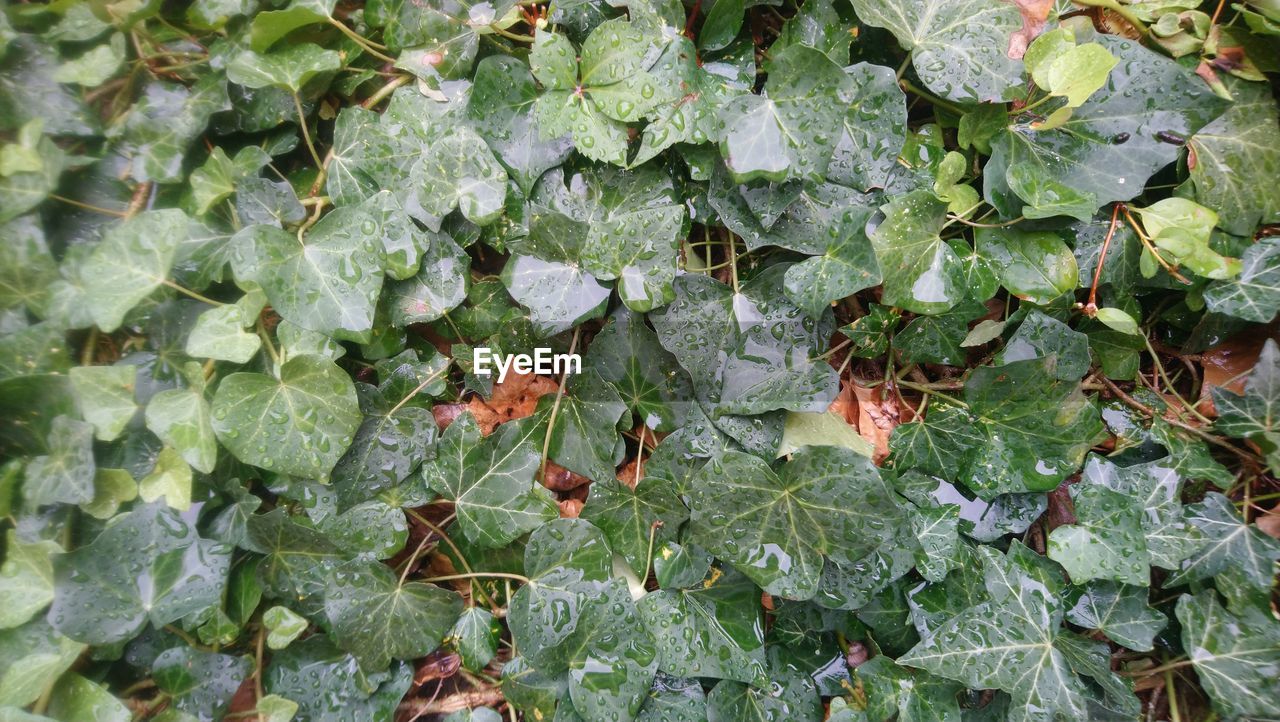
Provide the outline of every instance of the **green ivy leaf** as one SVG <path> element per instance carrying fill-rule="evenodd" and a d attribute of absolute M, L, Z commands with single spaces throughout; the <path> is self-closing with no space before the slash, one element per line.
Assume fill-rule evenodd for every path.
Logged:
<path fill-rule="evenodd" d="M 373 241 L 380 229 L 376 219 L 358 209 L 334 210 L 317 222 L 303 241 L 279 229 L 262 225 L 251 226 L 235 236 L 244 259 L 233 265 L 238 280 L 256 282 L 261 286 L 272 306 L 281 316 L 305 329 L 360 343 L 368 343 L 373 326 L 375 306 L 383 280 L 381 248 Z"/>
<path fill-rule="evenodd" d="M 226 377 L 219 386 L 212 402 L 212 427 L 220 443 L 243 462 L 279 473 L 312 478 L 326 478 L 350 445 L 360 423 L 359 407 L 350 378 L 327 358 L 304 355 L 295 357 L 281 365 L 279 380 L 262 374 L 243 372 Z"/>
<path fill-rule="evenodd" d="M 1066 619 L 1077 626 L 1101 631 L 1114 641 L 1127 647 L 1141 651 L 1152 650 L 1154 637 L 1169 623 L 1164 614 L 1148 606 L 1148 589 L 1104 580 L 1096 580 L 1077 588 L 1072 593 L 1073 605 L 1066 610 Z"/>
<path fill-rule="evenodd" d="M 266 642 L 269 649 L 276 650 L 285 649 L 310 626 L 306 619 L 286 607 L 280 606 L 274 606 L 263 613 L 262 624 L 268 631 Z"/>
<path fill-rule="evenodd" d="M 249 674 L 252 664 L 248 658 L 208 652 L 180 646 L 169 649 L 160 654 L 152 665 L 153 675 L 158 689 L 172 698 L 175 708 L 200 719 L 216 719 L 225 713 L 236 691 Z"/>
<path fill-rule="evenodd" d="M 194 527 L 165 504 L 146 504 L 123 515 L 88 544 L 54 559 L 56 595 L 48 617 L 56 629 L 70 638 L 97 645 L 130 640 L 149 620 L 159 627 L 219 603 L 231 561 L 231 549 L 220 543 L 199 537 Z"/>
<path fill-rule="evenodd" d="M 1211 389 L 1212 398 L 1219 415 L 1214 427 L 1220 432 L 1238 438 L 1246 438 L 1259 445 L 1266 457 L 1268 464 L 1273 470 L 1280 469 L 1280 433 L 1273 420 L 1278 417 L 1272 407 L 1280 402 L 1280 348 L 1271 340 L 1267 340 L 1254 368 L 1246 381 L 1244 394 L 1238 394 L 1221 387 Z"/>
<path fill-rule="evenodd" d="M 1223 313 L 1252 322 L 1266 323 L 1273 319 L 1280 310 L 1280 242 L 1269 238 L 1264 238 L 1245 249 L 1241 261 L 1242 270 L 1239 276 L 1210 284 L 1204 291 L 1205 305 L 1214 312 Z"/>
<path fill-rule="evenodd" d="M 120 327 L 127 313 L 156 290 L 166 279 L 173 264 L 178 243 L 185 238 L 190 221 L 182 211 L 169 209 L 145 212 L 114 226 L 107 232 L 80 269 L 85 291 L 85 302 L 94 321 L 102 331 L 113 331 Z"/>
<path fill-rule="evenodd" d="M 439 645 L 462 611 L 462 599 L 458 594 L 427 583 L 398 581 L 393 571 L 382 563 L 359 561 L 335 568 L 326 591 L 325 610 L 338 644 L 353 654 L 365 670 L 383 670 L 392 659 L 413 659 L 425 656 Z"/>
<path fill-rule="evenodd" d="M 665 673 L 682 677 L 703 677 L 734 680 L 764 686 L 768 679 L 765 664 L 759 589 L 746 577 L 735 571 L 716 568 L 706 582 L 686 589 L 662 590 L 648 594 L 637 603 L 641 617 L 649 628 L 654 630 L 659 654 L 659 669 Z"/>
<path fill-rule="evenodd" d="M 1197 131 L 1188 142 L 1190 174 L 1197 201 L 1219 213 L 1219 224 L 1225 232 L 1248 236 L 1259 223 L 1271 223 L 1280 217 L 1280 189 L 1265 180 L 1276 176 L 1275 170 L 1280 166 L 1280 124 L 1275 100 L 1261 84 L 1234 82 L 1229 86 L 1236 100 L 1220 117 Z"/>
<path fill-rule="evenodd" d="M 490 611 L 478 607 L 470 607 L 462 611 L 447 637 L 462 659 L 463 666 L 473 672 L 481 672 L 497 654 L 502 628 Z"/>
<path fill-rule="evenodd" d="M 187 337 L 185 351 L 192 356 L 233 362 L 241 365 L 252 359 L 261 348 L 261 338 L 255 333 L 250 333 L 245 330 L 253 327 L 267 302 L 265 295 L 258 289 L 245 294 L 237 303 L 215 307 L 201 314 Z"/>
<path fill-rule="evenodd" d="M 1198 550 L 1183 562 L 1180 567 L 1165 583 L 1170 586 L 1206 579 L 1231 569 L 1237 570 L 1257 589 L 1269 588 L 1275 574 L 1275 562 L 1280 559 L 1280 541 L 1265 534 L 1254 525 L 1246 523 L 1228 498 L 1216 492 L 1209 492 L 1201 503 L 1190 505 L 1187 509 L 1187 518 L 1203 535 L 1204 541 Z"/>
<path fill-rule="evenodd" d="M 539 465 L 539 455 L 533 444 L 516 424 L 506 424 L 482 441 L 479 428 L 473 417 L 468 414 L 455 420 L 436 443 L 436 459 L 422 467 L 422 477 L 433 492 L 454 503 L 462 536 L 473 543 L 485 547 L 501 547 L 558 515 L 558 508 L 548 492 L 533 480 Z"/>
<path fill-rule="evenodd" d="M 278 87 L 297 94 L 310 79 L 316 75 L 337 70 L 342 67 L 342 59 L 339 53 L 308 43 L 301 43 L 273 52 L 262 54 L 251 51 L 245 51 L 234 57 L 227 65 L 227 78 L 233 82 L 248 88 Z"/>
<path fill-rule="evenodd" d="M 1106 86 L 1077 109 L 1070 119 L 1055 128 L 1038 131 L 1034 121 L 1018 120 L 992 141 L 993 152 L 984 177 L 985 198 L 1010 216 L 1045 217 L 1062 214 L 1087 221 L 1096 209 L 1110 202 L 1131 199 L 1141 192 L 1149 176 L 1178 158 L 1178 147 L 1160 140 L 1170 134 L 1187 138 L 1219 115 L 1224 105 L 1203 83 L 1175 63 L 1133 42 L 1110 36 L 1099 36 L 1097 42 L 1120 60 L 1110 74 Z"/>
<path fill-rule="evenodd" d="M 47 606 L 54 599 L 54 579 L 51 555 L 62 551 L 55 542 L 43 541 L 23 543 L 12 528 L 6 536 L 4 564 L 0 566 L 0 629 L 10 629 L 24 624 Z"/>
<path fill-rule="evenodd" d="M 1070 488 L 1077 522 L 1054 529 L 1048 539 L 1048 557 L 1063 565 L 1074 582 L 1082 582 L 1094 579 L 1109 579 L 1141 586 L 1149 586 L 1149 557 L 1141 524 L 1143 511 L 1132 498 L 1101 486 L 1077 484 Z"/>
<path fill-rule="evenodd" d="M 23 488 L 24 497 L 33 506 L 57 503 L 81 504 L 93 501 L 94 489 L 95 461 L 92 448 L 93 426 L 65 416 L 57 416 L 52 420 L 46 445 L 48 454 L 33 458 L 27 466 Z"/>
<path fill-rule="evenodd" d="M 889 536 L 902 519 L 890 491 L 868 459 L 849 450 L 835 447 L 808 447 L 799 451 L 777 473 L 760 459 L 740 452 L 729 452 L 703 467 L 691 490 L 691 538 L 712 553 L 729 562 L 772 595 L 808 600 L 816 593 L 824 556 L 851 562 L 863 557 Z"/>
<path fill-rule="evenodd" d="M 1252 609 L 1236 614 L 1226 610 L 1216 601 L 1214 591 L 1206 588 L 1194 596 L 1184 595 L 1178 599 L 1176 613 L 1182 628 L 1181 636 L 1184 647 L 1195 652 L 1191 660 L 1200 681 L 1208 691 L 1214 707 L 1221 715 L 1233 717 L 1265 717 L 1280 714 L 1280 686 L 1273 671 L 1280 662 L 1280 627 L 1273 618 Z"/>
<path fill-rule="evenodd" d="M 122 433 L 139 408 L 133 397 L 138 367 L 130 365 L 111 366 L 85 366 L 71 369 L 68 374 L 77 403 L 85 420 L 95 426 L 95 435 L 99 440 L 112 441 Z"/>
<path fill-rule="evenodd" d="M 1011 33 L 1022 26 L 1018 10 L 1010 5 L 992 0 L 965 0 L 961 2 L 892 0 L 853 0 L 854 11 L 864 23 L 888 29 L 911 55 L 913 66 L 928 89 L 949 100 L 964 102 L 980 102 L 1009 100 L 1019 82 L 1019 63 L 1006 55 Z"/>
<path fill-rule="evenodd" d="M 1076 287 L 1078 272 L 1075 256 L 1059 235 L 1051 232 L 1028 232 L 1010 228 L 978 228 L 975 233 L 975 244 L 978 252 L 990 263 L 1003 286 L 1018 297 L 1035 304 L 1045 304 Z"/>
<path fill-rule="evenodd" d="M 930 192 L 921 190 L 899 197 L 881 208 L 886 217 L 870 234 L 884 279 L 882 303 L 918 313 L 933 314 L 944 312 L 963 299 L 965 287 L 960 259 L 950 245 L 942 241 L 939 234 L 946 221 L 946 204 L 940 201 Z"/>
<path fill-rule="evenodd" d="M 688 518 L 688 511 L 664 479 L 645 478 L 632 486 L 609 478 L 592 483 L 587 501 L 580 517 L 594 524 L 604 532 L 612 549 L 624 558 L 634 572 L 642 575 L 650 562 L 648 557 L 651 538 L 655 548 L 665 540 L 675 540 L 679 526 Z"/>
<path fill-rule="evenodd" d="M 719 114 L 726 127 L 720 145 L 729 170 L 738 181 L 760 178 L 776 181 L 791 179 L 823 180 L 839 139 L 835 133 L 842 125 L 843 112 L 842 101 L 847 96 L 850 83 L 837 65 L 822 53 L 806 46 L 798 45 L 786 48 L 772 57 L 763 95 L 743 95 L 727 102 Z"/>

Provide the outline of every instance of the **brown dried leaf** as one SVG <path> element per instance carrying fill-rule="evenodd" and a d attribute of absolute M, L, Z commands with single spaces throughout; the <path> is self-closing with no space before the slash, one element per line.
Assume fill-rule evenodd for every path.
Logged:
<path fill-rule="evenodd" d="M 644 467 L 645 459 L 638 457 L 628 462 L 620 469 L 616 472 L 616 478 L 630 488 L 634 489 L 640 479 L 644 479 Z"/>
<path fill-rule="evenodd" d="M 1264 533 L 1275 538 L 1280 539 L 1280 507 L 1275 507 L 1260 516 L 1256 518 L 1256 526 Z"/>
<path fill-rule="evenodd" d="M 1046 23 L 1048 15 L 1054 4 L 1054 0 L 1013 0 L 1021 15 L 1023 22 L 1023 27 L 1011 35 L 1007 54 L 1009 58 L 1018 59 L 1023 57 L 1030 43 L 1040 32 Z"/>
<path fill-rule="evenodd" d="M 560 514 L 562 518 L 578 518 L 584 505 L 583 500 L 573 499 L 567 499 L 559 502 Z"/>
<path fill-rule="evenodd" d="M 1197 407 L 1202 414 L 1210 418 L 1216 418 L 1216 413 L 1210 392 L 1212 388 L 1223 388 L 1238 393 L 1242 393 L 1247 372 L 1254 367 L 1266 337 L 1260 335 L 1239 335 L 1207 350 L 1201 354 L 1202 380 L 1199 400 Z"/>
<path fill-rule="evenodd" d="M 880 388 L 865 388 L 854 384 L 850 386 L 857 401 L 858 411 L 857 427 L 860 434 L 874 446 L 873 461 L 878 465 L 889 455 L 889 439 L 893 430 L 900 422 L 900 409 L 896 397 L 891 394 L 881 400 Z"/>
<path fill-rule="evenodd" d="M 566 492 L 584 485 L 590 483 L 590 479 L 575 473 L 547 459 L 544 471 L 542 482 L 544 486 L 553 491 Z"/>

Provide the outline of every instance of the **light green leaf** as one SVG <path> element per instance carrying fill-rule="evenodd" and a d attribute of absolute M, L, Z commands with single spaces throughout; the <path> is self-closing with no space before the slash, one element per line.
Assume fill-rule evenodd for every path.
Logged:
<path fill-rule="evenodd" d="M 305 329 L 360 343 L 368 343 L 373 326 L 375 307 L 383 279 L 381 246 L 376 242 L 381 225 L 362 209 L 342 208 L 331 212 L 314 225 L 304 241 L 277 228 L 262 225 L 250 226 L 232 240 L 241 244 L 242 261 L 233 265 L 238 280 L 252 280 L 261 286 L 272 306 L 281 316 Z"/>
<path fill-rule="evenodd" d="M 55 558 L 56 595 L 48 619 L 64 635 L 89 644 L 108 644 L 132 639 L 149 620 L 159 627 L 220 602 L 231 560 L 231 549 L 223 544 L 200 538 L 192 525 L 164 504 L 147 504 L 119 517 L 90 543 Z"/>
<path fill-rule="evenodd" d="M 146 409 L 145 415 L 147 428 L 157 435 L 163 442 L 177 450 L 191 467 L 203 473 L 212 473 L 217 457 L 217 443 L 211 421 L 209 404 L 199 389 L 170 389 L 153 395 Z"/>
<path fill-rule="evenodd" d="M 22 625 L 47 606 L 54 598 L 54 578 L 50 555 L 62 551 L 55 542 L 45 541 L 22 543 L 12 529 L 6 534 L 5 559 L 0 568 L 0 629 L 9 629 Z"/>
<path fill-rule="evenodd" d="M 214 307 L 200 315 L 188 336 L 185 349 L 190 356 L 226 361 L 242 364 L 251 360 L 261 347 L 261 338 L 255 333 L 250 333 L 245 330 L 255 325 L 266 302 L 266 296 L 258 289 L 245 294 L 237 303 Z"/>
<path fill-rule="evenodd" d="M 182 211 L 170 209 L 144 212 L 109 229 L 79 270 L 85 292 L 85 302 L 94 321 L 102 331 L 113 331 L 120 327 L 127 312 L 148 296 L 164 282 L 172 267 L 178 244 L 185 239 L 190 221 Z"/>
<path fill-rule="evenodd" d="M 558 508 L 548 491 L 533 481 L 540 462 L 538 451 L 516 424 L 507 424 L 482 441 L 475 419 L 468 414 L 455 419 L 436 444 L 436 459 L 422 467 L 422 476 L 431 490 L 454 503 L 462 536 L 481 547 L 501 547 L 558 515 Z"/>
<path fill-rule="evenodd" d="M 299 43 L 274 52 L 263 54 L 247 50 L 234 57 L 227 65 L 227 78 L 233 82 L 246 87 L 256 89 L 270 87 L 278 87 L 297 94 L 312 77 L 319 74 L 337 70 L 342 67 L 342 57 L 338 52 L 325 49 L 310 43 Z"/>
<path fill-rule="evenodd" d="M 191 468 L 178 452 L 169 447 L 165 447 L 158 456 L 153 470 L 138 483 L 138 495 L 143 501 L 150 502 L 163 498 L 170 507 L 180 511 L 186 511 L 190 508 L 192 500 L 192 475 Z"/>
<path fill-rule="evenodd" d="M 138 409 L 134 392 L 138 367 L 131 365 L 112 366 L 84 366 L 71 369 L 68 375 L 83 418 L 95 427 L 95 435 L 99 440 L 112 441 L 122 433 Z"/>
<path fill-rule="evenodd" d="M 306 619 L 284 606 L 274 606 L 263 613 L 262 622 L 268 633 L 266 643 L 269 649 L 276 650 L 285 649 L 310 626 Z"/>
<path fill-rule="evenodd" d="M 281 366 L 279 379 L 256 373 L 236 373 L 222 380 L 212 402 L 212 427 L 219 441 L 241 461 L 275 472 L 310 478 L 326 478 L 351 443 L 361 419 L 354 387 L 348 375 L 327 358 L 303 355 L 294 357 Z"/>
<path fill-rule="evenodd" d="M 1011 34 L 1022 26 L 1018 10 L 1013 5 L 995 0 L 853 0 L 854 11 L 862 22 L 888 29 L 911 55 L 914 67 L 927 88 L 947 99 L 960 102 L 981 102 L 1009 100 L 1019 82 L 1019 63 L 1007 56 Z"/>

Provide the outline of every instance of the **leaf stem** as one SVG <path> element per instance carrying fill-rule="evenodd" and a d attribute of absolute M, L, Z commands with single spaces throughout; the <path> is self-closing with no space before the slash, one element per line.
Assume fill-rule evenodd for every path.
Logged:
<path fill-rule="evenodd" d="M 429 535 L 424 535 L 421 541 L 407 560 L 399 577 L 398 586 L 403 587 L 407 577 L 415 562 L 429 541 Z"/>
<path fill-rule="evenodd" d="M 1154 245 L 1153 241 L 1136 221 L 1126 205 L 1120 204 L 1127 221 L 1147 250 L 1164 269 L 1177 280 L 1186 285 L 1190 285 L 1191 281 L 1178 272 L 1176 268 L 1165 259 Z"/>
<path fill-rule="evenodd" d="M 462 565 L 466 573 L 473 574 L 474 572 L 468 561 L 448 534 L 439 526 L 428 520 L 410 507 L 404 510 L 415 520 L 425 526 L 444 541 L 453 552 Z M 480 592 L 484 597 L 486 602 L 491 609 L 495 610 L 499 607 L 482 586 L 473 585 L 472 589 Z"/>
<path fill-rule="evenodd" d="M 214 300 L 196 292 L 186 288 L 169 279 L 163 279 L 162 284 L 175 290 L 191 298 L 216 307 L 227 305 L 225 303 Z"/>
<path fill-rule="evenodd" d="M 378 51 L 377 46 L 385 50 L 386 46 L 381 46 L 365 38 L 346 26 L 345 24 L 331 17 L 327 21 L 339 30 L 354 42 L 371 55 L 385 62 L 393 63 L 397 60 Z"/>
<path fill-rule="evenodd" d="M 729 233 L 729 248 L 731 276 L 733 290 L 735 296 L 739 294 L 739 282 L 737 264 L 736 239 L 731 231 Z"/>
<path fill-rule="evenodd" d="M 895 379 L 896 385 L 910 389 L 937 396 L 947 402 L 962 408 L 969 408 L 967 403 L 949 395 L 942 393 L 936 389 L 931 388 L 932 384 L 921 384 L 900 379 Z"/>
<path fill-rule="evenodd" d="M 317 152 L 311 137 L 307 121 L 299 94 L 295 90 L 292 95 L 305 143 L 318 169 L 322 165 L 322 161 Z"/>
<path fill-rule="evenodd" d="M 408 83 L 413 77 L 406 74 L 400 74 L 389 81 L 362 102 L 361 105 L 364 109 L 371 109 L 391 94 L 398 88 Z"/>
<path fill-rule="evenodd" d="M 661 520 L 655 520 L 651 525 L 648 542 L 646 558 L 646 563 L 643 575 L 639 578 L 642 585 L 646 584 L 650 574 L 653 550 L 657 529 L 664 525 Z"/>
<path fill-rule="evenodd" d="M 1186 658 L 1155 667 L 1137 670 L 1117 672 L 1122 676 L 1135 677 L 1145 677 L 1170 671 L 1191 665 L 1192 661 Z"/>
<path fill-rule="evenodd" d="M 1108 230 L 1103 242 L 1100 255 L 1096 265 L 1088 299 L 1084 309 L 1085 315 L 1092 317 L 1096 315 L 1097 309 L 1097 291 L 1106 258 L 1109 250 L 1109 246 L 1117 229 L 1120 209 L 1123 204 L 1117 202 L 1114 206 Z"/>
<path fill-rule="evenodd" d="M 564 392 L 567 376 L 567 369 L 561 375 L 557 391 L 549 417 L 547 429 L 544 439 L 538 478 L 545 481 L 545 475 L 552 435 Z M 577 326 L 574 331 L 568 354 L 573 355 L 576 350 L 580 335 L 581 326 Z"/>
<path fill-rule="evenodd" d="M 1144 333 L 1143 337 L 1145 346 L 1153 361 L 1154 366 L 1159 376 L 1163 381 L 1170 394 L 1190 413 L 1205 424 L 1212 424 L 1213 422 L 1195 409 L 1194 405 L 1185 400 L 1175 388 L 1148 337 Z"/>
<path fill-rule="evenodd" d="M 905 91 L 912 93 L 936 106 L 938 106 L 958 115 L 963 115 L 964 111 L 958 106 L 929 93 L 915 85 L 905 78 L 900 78 L 899 83 Z"/>
<path fill-rule="evenodd" d="M 1103 384 L 1125 404 L 1145 414 L 1150 418 L 1163 418 L 1168 423 L 1193 434 L 1210 443 L 1225 449 L 1246 461 L 1257 464 L 1261 461 L 1254 455 L 1237 447 L 1214 435 L 1180 420 L 1164 417 L 1154 409 L 1138 401 L 1118 387 L 1114 382 L 1104 376 L 1098 376 Z"/>
<path fill-rule="evenodd" d="M 1001 228 L 1011 226 L 1026 220 L 1023 215 L 1005 222 L 990 224 L 970 221 L 954 214 L 948 214 L 948 219 L 953 222 L 958 222 L 969 227 L 984 228 Z"/>
<path fill-rule="evenodd" d="M 274 366 L 279 367 L 281 364 L 281 357 L 275 348 L 265 327 L 260 316 L 255 325 L 256 331 L 262 342 L 263 346 L 272 362 Z"/>
<path fill-rule="evenodd" d="M 1173 668 L 1166 668 L 1164 671 L 1164 676 L 1171 720 L 1171 722 L 1181 722 L 1181 715 L 1173 672 Z"/>
<path fill-rule="evenodd" d="M 494 24 L 488 26 L 494 33 L 506 38 L 517 42 L 528 43 L 534 42 L 535 38 L 531 36 L 513 33 Z"/>
<path fill-rule="evenodd" d="M 389 417 L 393 415 L 410 400 L 425 388 L 430 383 L 443 375 L 447 371 L 448 367 L 447 365 L 431 374 L 397 403 L 385 416 Z"/>
<path fill-rule="evenodd" d="M 48 194 L 49 198 L 86 210 L 115 217 L 124 218 L 127 216 L 126 212 L 113 210 L 85 203 L 56 194 Z"/>

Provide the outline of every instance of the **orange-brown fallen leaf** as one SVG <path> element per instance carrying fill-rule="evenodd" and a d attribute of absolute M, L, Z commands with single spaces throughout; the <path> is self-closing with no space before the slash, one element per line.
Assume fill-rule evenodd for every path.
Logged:
<path fill-rule="evenodd" d="M 1280 507 L 1276 507 L 1257 517 L 1255 522 L 1258 528 L 1266 534 L 1275 538 L 1280 539 Z"/>
<path fill-rule="evenodd" d="M 874 447 L 873 461 L 879 465 L 889 454 L 889 439 L 893 430 L 900 422 L 900 409 L 896 397 L 891 394 L 881 400 L 880 388 L 865 388 L 852 383 L 851 388 L 857 401 L 858 411 L 857 427 L 860 435 L 869 441 Z"/>
<path fill-rule="evenodd" d="M 564 492 L 580 487 L 591 482 L 589 478 L 575 473 L 549 460 L 545 466 L 542 482 L 544 486 L 553 491 Z"/>
<path fill-rule="evenodd" d="M 491 397 L 487 400 L 477 396 L 470 398 L 466 404 L 443 404 L 434 406 L 432 411 L 439 429 L 443 430 L 465 411 L 469 411 L 474 417 L 483 435 L 488 435 L 500 424 L 532 415 L 536 409 L 539 397 L 556 392 L 558 385 L 550 379 L 534 374 L 520 374 L 512 370 L 502 383 L 495 383 Z"/>
<path fill-rule="evenodd" d="M 643 478 L 645 461 L 641 456 L 631 460 L 618 470 L 615 477 L 630 488 L 634 489 L 639 480 Z"/>
<path fill-rule="evenodd" d="M 576 499 L 567 499 L 559 502 L 560 514 L 562 518 L 578 518 L 584 505 L 583 501 Z"/>
<path fill-rule="evenodd" d="M 1254 367 L 1265 340 L 1263 335 L 1254 335 L 1246 336 L 1242 334 L 1209 349 L 1201 354 L 1202 378 L 1200 396 L 1197 407 L 1201 414 L 1214 419 L 1217 414 L 1212 401 L 1211 388 L 1225 388 L 1237 393 L 1242 393 L 1247 372 Z"/>
<path fill-rule="evenodd" d="M 1013 0 L 1021 15 L 1023 23 L 1022 28 L 1011 35 L 1007 52 L 1008 58 L 1019 59 L 1023 57 L 1031 41 L 1038 35 L 1045 25 L 1048 15 L 1054 4 L 1054 0 Z"/>

